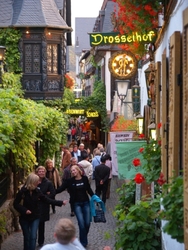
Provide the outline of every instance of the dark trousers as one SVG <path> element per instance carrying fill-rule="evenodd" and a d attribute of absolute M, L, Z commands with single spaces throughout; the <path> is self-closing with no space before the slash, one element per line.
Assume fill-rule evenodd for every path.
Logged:
<path fill-rule="evenodd" d="M 110 191 L 111 183 L 111 179 L 108 179 L 108 185 L 107 189 L 106 198 L 109 199 L 110 197 Z"/>
<path fill-rule="evenodd" d="M 54 214 L 55 210 L 55 205 L 51 205 L 53 212 Z"/>
<path fill-rule="evenodd" d="M 45 221 L 40 221 L 38 229 L 38 243 L 39 245 L 43 245 L 44 244 L 45 236 L 44 238 L 45 232 Z"/>
<path fill-rule="evenodd" d="M 96 195 L 100 197 L 101 195 L 102 192 L 102 200 L 105 204 L 106 202 L 106 197 L 108 185 L 108 180 L 103 184 L 102 185 L 98 184 L 96 186 Z"/>

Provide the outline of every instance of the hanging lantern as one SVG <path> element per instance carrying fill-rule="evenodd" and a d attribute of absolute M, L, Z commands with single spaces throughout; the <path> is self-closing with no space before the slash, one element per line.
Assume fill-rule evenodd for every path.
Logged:
<path fill-rule="evenodd" d="M 150 139 L 156 140 L 156 127 L 155 123 L 151 123 L 148 127 Z"/>
<path fill-rule="evenodd" d="M 143 116 L 139 114 L 139 115 L 136 116 L 137 124 L 137 132 L 139 135 L 143 134 L 143 127 L 144 117 Z"/>
<path fill-rule="evenodd" d="M 132 88 L 132 96 L 133 112 L 135 114 L 139 114 L 140 112 L 140 86 L 136 85 L 133 85 Z"/>

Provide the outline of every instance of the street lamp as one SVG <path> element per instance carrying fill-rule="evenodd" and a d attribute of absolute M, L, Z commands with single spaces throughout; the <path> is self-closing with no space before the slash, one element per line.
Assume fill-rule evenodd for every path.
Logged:
<path fill-rule="evenodd" d="M 154 140 L 156 140 L 156 126 L 154 122 L 153 122 L 148 126 L 149 134 L 150 138 Z"/>
<path fill-rule="evenodd" d="M 122 113 L 122 106 L 127 95 L 128 89 L 129 88 L 130 80 L 115 80 L 117 87 L 117 94 L 119 98 L 121 101 L 121 115 Z"/>
<path fill-rule="evenodd" d="M 143 134 L 143 125 L 144 117 L 143 116 L 139 114 L 139 115 L 136 116 L 137 124 L 137 131 L 139 135 Z"/>

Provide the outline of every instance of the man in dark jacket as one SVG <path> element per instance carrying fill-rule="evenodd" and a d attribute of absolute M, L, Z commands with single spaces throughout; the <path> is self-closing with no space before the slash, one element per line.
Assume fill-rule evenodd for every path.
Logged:
<path fill-rule="evenodd" d="M 96 191 L 96 195 L 100 197 L 100 196 L 102 192 L 102 200 L 105 204 L 106 200 L 106 196 L 108 185 L 108 181 L 110 173 L 110 169 L 109 167 L 105 165 L 106 160 L 105 156 L 105 155 L 100 158 L 101 164 L 95 167 L 95 179 Z"/>
<path fill-rule="evenodd" d="M 51 181 L 50 181 L 45 177 L 46 173 L 46 171 L 45 167 L 41 166 L 39 166 L 36 170 L 36 174 L 39 176 L 40 180 L 40 182 L 38 186 L 43 194 L 47 196 L 49 198 L 54 199 L 55 197 L 55 190 Z M 50 217 L 49 215 L 50 209 L 50 205 L 41 201 L 40 203 L 42 213 L 41 211 L 41 215 L 40 220 L 38 231 L 38 243 L 40 247 L 43 246 L 45 237 L 44 238 L 45 232 L 45 221 L 49 221 Z"/>

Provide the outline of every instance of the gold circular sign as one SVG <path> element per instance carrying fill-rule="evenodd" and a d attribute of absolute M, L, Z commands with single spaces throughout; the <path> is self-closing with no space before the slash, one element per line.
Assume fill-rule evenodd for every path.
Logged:
<path fill-rule="evenodd" d="M 115 52 L 109 60 L 108 66 L 111 73 L 115 78 L 123 80 L 125 79 L 129 79 L 136 74 L 137 70 L 137 60 L 135 56 L 131 52 L 127 51 L 117 51 L 119 52 Z"/>

